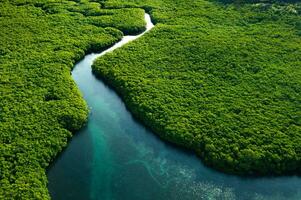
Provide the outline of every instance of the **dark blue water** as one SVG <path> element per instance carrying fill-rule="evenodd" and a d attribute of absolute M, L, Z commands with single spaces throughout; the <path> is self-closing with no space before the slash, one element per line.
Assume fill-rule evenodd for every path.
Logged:
<path fill-rule="evenodd" d="M 98 54 L 90 54 L 75 66 L 72 75 L 81 91 L 91 110 L 88 125 L 74 136 L 65 150 L 48 171 L 49 189 L 51 196 L 54 200 L 155 200 L 179 199 L 184 200 L 204 199 L 275 200 L 301 200 L 301 178 L 295 176 L 274 178 L 243 178 L 223 174 L 205 167 L 195 155 L 184 151 L 164 142 L 134 120 L 122 101 L 115 92 L 106 86 L 102 81 L 95 78 L 91 72 L 91 65 L 94 59 L 108 52 L 108 51 Z M 137 36 L 131 36 L 126 38 L 110 50 L 114 49 L 129 41 L 137 38 Z M 152 27 L 147 15 L 148 31 Z"/>

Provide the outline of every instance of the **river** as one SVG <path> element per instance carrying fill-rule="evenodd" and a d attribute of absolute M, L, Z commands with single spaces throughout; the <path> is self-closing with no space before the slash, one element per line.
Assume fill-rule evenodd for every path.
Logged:
<path fill-rule="evenodd" d="M 175 147 L 163 141 L 135 120 L 125 106 L 121 98 L 110 88 L 100 80 L 94 77 L 91 70 L 91 65 L 95 59 L 143 35 L 145 32 L 136 36 L 126 36 L 112 47 L 98 54 L 93 53 L 85 56 L 83 60 L 77 63 L 72 73 L 73 78 L 76 82 L 91 110 L 87 125 L 73 136 L 66 148 L 50 167 L 47 173 L 49 183 L 48 188 L 52 199 L 57 200 L 162 200 L 177 199 L 182 200 L 206 199 L 273 200 L 301 200 L 301 178 L 296 176 L 265 178 L 249 178 L 227 175 L 205 167 L 193 153 Z M 145 13 L 145 19 L 147 23 L 147 28 L 146 32 L 153 28 L 149 15 Z"/>

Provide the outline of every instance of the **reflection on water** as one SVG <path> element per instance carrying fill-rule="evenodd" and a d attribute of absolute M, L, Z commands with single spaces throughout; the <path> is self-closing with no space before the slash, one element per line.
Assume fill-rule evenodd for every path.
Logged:
<path fill-rule="evenodd" d="M 181 200 L 206 199 L 218 199 L 225 200 L 229 199 L 250 200 L 301 200 L 301 179 L 297 177 L 261 178 L 253 179 L 227 175 L 220 173 L 205 167 L 195 155 L 176 148 L 164 142 L 134 120 L 119 97 L 101 81 L 96 79 L 91 72 L 91 65 L 94 59 L 142 35 L 137 36 L 128 36 L 107 51 L 97 54 L 89 54 L 80 62 L 76 66 L 72 73 L 74 79 L 91 109 L 90 117 L 87 126 L 77 133 L 70 142 L 66 149 L 48 171 L 49 189 L 51 195 L 54 200 L 84 200 L 88 199 L 95 200 L 160 200 L 177 199 Z M 149 31 L 152 27 L 149 16 L 146 15 Z"/>

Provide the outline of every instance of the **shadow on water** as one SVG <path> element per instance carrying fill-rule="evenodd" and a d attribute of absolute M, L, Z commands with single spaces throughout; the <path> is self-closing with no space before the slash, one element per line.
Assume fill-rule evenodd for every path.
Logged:
<path fill-rule="evenodd" d="M 87 125 L 76 134 L 69 143 L 67 147 L 51 166 L 48 171 L 49 189 L 52 199 L 57 200 L 104 200 L 120 199 L 125 200 L 143 200 L 178 199 L 182 200 L 205 199 L 273 200 L 281 199 L 301 199 L 301 178 L 295 176 L 271 178 L 245 178 L 223 174 L 205 167 L 195 155 L 164 142 L 135 120 L 127 109 L 120 97 L 110 88 L 101 81 L 95 78 L 91 71 L 91 65 L 96 58 L 139 37 L 144 33 L 136 36 L 127 36 L 122 40 L 109 49 L 99 54 L 89 54 L 81 61 L 77 63 L 72 73 L 73 77 L 89 106 L 91 111 Z M 146 19 L 148 25 L 147 32 L 153 27 L 148 14 Z"/>

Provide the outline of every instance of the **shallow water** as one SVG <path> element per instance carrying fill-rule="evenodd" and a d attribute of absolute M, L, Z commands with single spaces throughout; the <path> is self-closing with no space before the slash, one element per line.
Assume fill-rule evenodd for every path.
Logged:
<path fill-rule="evenodd" d="M 141 36 L 128 36 L 111 48 L 99 54 L 92 54 L 88 55 L 76 65 L 72 73 L 74 79 L 81 91 L 91 110 L 87 126 L 77 133 L 69 143 L 66 149 L 53 164 L 48 171 L 49 189 L 52 199 L 57 200 L 142 200 L 180 199 L 185 200 L 202 199 L 277 200 L 301 200 L 301 178 L 295 176 L 274 178 L 242 178 L 220 173 L 205 167 L 195 155 L 173 146 L 161 140 L 133 119 L 122 101 L 114 91 L 92 75 L 91 68 L 92 62 L 98 57 L 121 46 L 126 43 Z M 147 30 L 150 30 L 153 26 L 148 15 L 146 14 Z"/>

